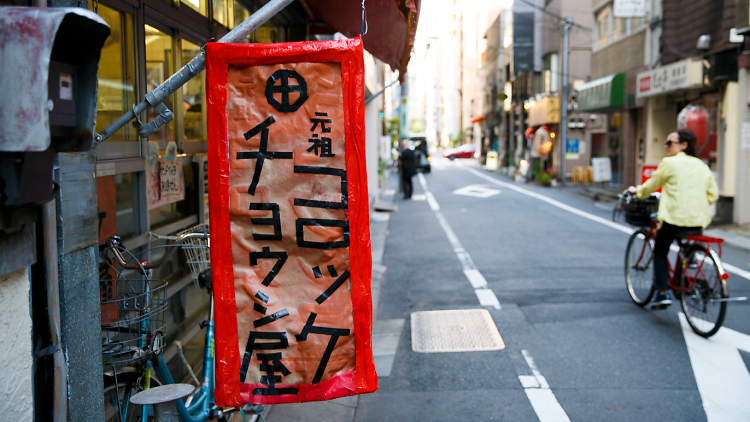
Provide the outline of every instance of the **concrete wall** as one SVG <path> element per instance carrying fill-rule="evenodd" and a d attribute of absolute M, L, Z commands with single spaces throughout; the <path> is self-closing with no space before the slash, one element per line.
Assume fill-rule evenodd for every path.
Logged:
<path fill-rule="evenodd" d="M 661 95 L 649 98 L 646 116 L 646 138 L 644 139 L 645 159 L 645 164 L 658 164 L 665 155 L 664 142 L 671 131 L 673 131 L 676 123 L 676 108 L 675 104 L 668 101 L 666 95 Z"/>
<path fill-rule="evenodd" d="M 0 339 L 0 354 L 3 358 L 0 368 L 0 419 L 8 421 L 31 421 L 33 417 L 32 370 L 33 361 L 31 339 L 31 323 L 29 299 L 30 280 L 27 267 L 4 275 L 0 275 Z"/>
<path fill-rule="evenodd" d="M 620 40 L 591 54 L 591 79 L 593 80 L 619 72 L 642 66 L 645 59 L 645 51 L 644 47 L 646 39 L 646 31 L 644 30 Z"/>

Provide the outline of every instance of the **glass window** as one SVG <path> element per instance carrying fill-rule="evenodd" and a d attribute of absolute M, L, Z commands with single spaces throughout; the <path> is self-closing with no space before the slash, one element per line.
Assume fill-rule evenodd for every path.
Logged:
<path fill-rule="evenodd" d="M 167 79 L 174 72 L 173 41 L 172 37 L 146 24 L 145 29 L 146 59 L 147 91 L 148 93 L 157 87 Z M 175 121 L 173 119 L 170 123 L 163 125 L 149 136 L 149 140 L 154 141 L 176 141 Z M 164 100 L 164 103 L 174 114 L 175 94 Z M 149 108 L 148 117 L 149 122 L 158 116 L 158 112 L 153 108 Z"/>
<path fill-rule="evenodd" d="M 234 3 L 230 0 L 216 0 L 212 2 L 213 16 L 216 21 L 228 28 L 233 27 L 233 9 Z"/>
<path fill-rule="evenodd" d="M 181 3 L 186 5 L 198 12 L 202 15 L 207 17 L 207 0 L 182 0 Z"/>
<path fill-rule="evenodd" d="M 609 25 L 609 21 L 610 7 L 606 6 L 596 14 L 596 20 L 597 40 L 596 44 L 598 48 L 605 47 L 609 42 L 609 34 L 610 30 Z"/>
<path fill-rule="evenodd" d="M 613 29 L 612 38 L 614 42 L 618 40 L 626 35 L 627 23 L 627 19 L 623 18 L 613 18 Z"/>
<path fill-rule="evenodd" d="M 136 103 L 135 86 L 135 79 L 134 24 L 132 15 L 112 9 L 100 3 L 97 14 L 110 26 L 111 34 L 102 48 L 97 77 L 98 81 L 96 126 L 97 131 L 101 131 L 131 109 L 132 104 Z M 127 125 L 107 139 L 108 142 L 138 141 L 137 132 L 131 125 Z"/>
<path fill-rule="evenodd" d="M 230 27 L 233 28 L 240 24 L 245 20 L 251 16 L 250 11 L 244 6 L 240 3 L 235 0 L 231 0 L 233 1 L 233 21 L 229 23 Z M 251 34 L 248 38 L 253 36 Z"/>
<path fill-rule="evenodd" d="M 183 98 L 184 124 L 184 139 L 187 141 L 202 141 L 207 139 L 206 132 L 205 83 L 205 72 L 201 72 L 201 74 L 187 82 L 182 88 Z M 185 65 L 201 53 L 200 47 L 186 40 L 182 40 L 182 63 Z"/>

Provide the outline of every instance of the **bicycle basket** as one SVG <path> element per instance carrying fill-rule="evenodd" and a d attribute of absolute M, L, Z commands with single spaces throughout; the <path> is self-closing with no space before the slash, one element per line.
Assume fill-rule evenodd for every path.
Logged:
<path fill-rule="evenodd" d="M 653 196 L 643 200 L 641 200 L 634 197 L 630 197 L 625 200 L 622 205 L 627 223 L 631 225 L 641 227 L 650 225 L 651 221 L 651 214 L 657 212 L 658 208 L 659 199 Z"/>
<path fill-rule="evenodd" d="M 197 281 L 199 274 L 204 270 L 210 268 L 209 240 L 205 239 L 192 239 L 184 242 L 181 248 L 185 253 L 187 262 L 190 268 L 192 276 L 194 281 Z M 179 233 L 178 236 L 186 233 L 201 232 L 210 233 L 208 224 L 201 224 L 187 229 Z"/>
<path fill-rule="evenodd" d="M 167 282 L 162 280 L 131 280 L 120 278 L 116 279 L 100 280 L 101 334 L 103 365 L 131 366 L 144 361 L 161 352 L 166 326 L 167 292 Z"/>

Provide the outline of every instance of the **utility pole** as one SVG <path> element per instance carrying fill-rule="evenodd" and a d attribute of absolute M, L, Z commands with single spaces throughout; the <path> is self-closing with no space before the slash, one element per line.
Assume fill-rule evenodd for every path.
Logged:
<path fill-rule="evenodd" d="M 567 127 L 568 95 L 569 47 L 569 37 L 570 29 L 573 25 L 573 16 L 566 16 L 563 32 L 563 52 L 562 56 L 563 62 L 562 87 L 560 130 L 561 146 L 561 163 L 560 167 L 561 171 L 560 176 L 561 185 L 564 185 L 566 180 L 566 156 L 565 158 L 567 139 Z"/>

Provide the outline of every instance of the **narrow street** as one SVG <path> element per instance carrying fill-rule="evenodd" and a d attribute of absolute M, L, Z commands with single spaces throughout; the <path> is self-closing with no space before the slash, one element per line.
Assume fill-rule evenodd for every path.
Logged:
<path fill-rule="evenodd" d="M 403 326 L 389 376 L 380 375 L 378 392 L 360 397 L 354 421 L 560 420 L 587 421 L 679 420 L 692 421 L 718 420 L 748 413 L 747 400 L 736 400 L 747 395 L 750 382 L 746 364 L 750 364 L 750 307 L 746 302 L 730 303 L 724 329 L 710 343 L 681 328 L 678 301 L 666 312 L 645 311 L 632 303 L 626 291 L 623 274 L 623 258 L 628 236 L 624 226 L 607 225 L 612 215 L 589 200 L 558 190 L 517 183 L 467 163 L 434 161 L 431 173 L 414 177 L 414 200 L 402 200 L 395 192 L 397 179 L 390 180 L 398 211 L 391 214 L 383 261 L 386 270 L 381 287 L 376 314 L 375 353 L 378 362 L 378 325 Z M 410 315 L 416 311 L 488 309 L 506 346 L 500 351 L 448 353 L 417 353 L 412 350 Z M 749 270 L 750 252 L 725 246 L 726 262 L 741 270 Z M 729 279 L 731 296 L 750 296 L 750 280 L 734 273 Z M 470 283 L 465 271 L 473 263 L 500 304 L 494 307 L 475 276 Z M 686 342 L 696 351 L 691 357 Z M 710 362 L 701 353 L 712 353 Z"/>

